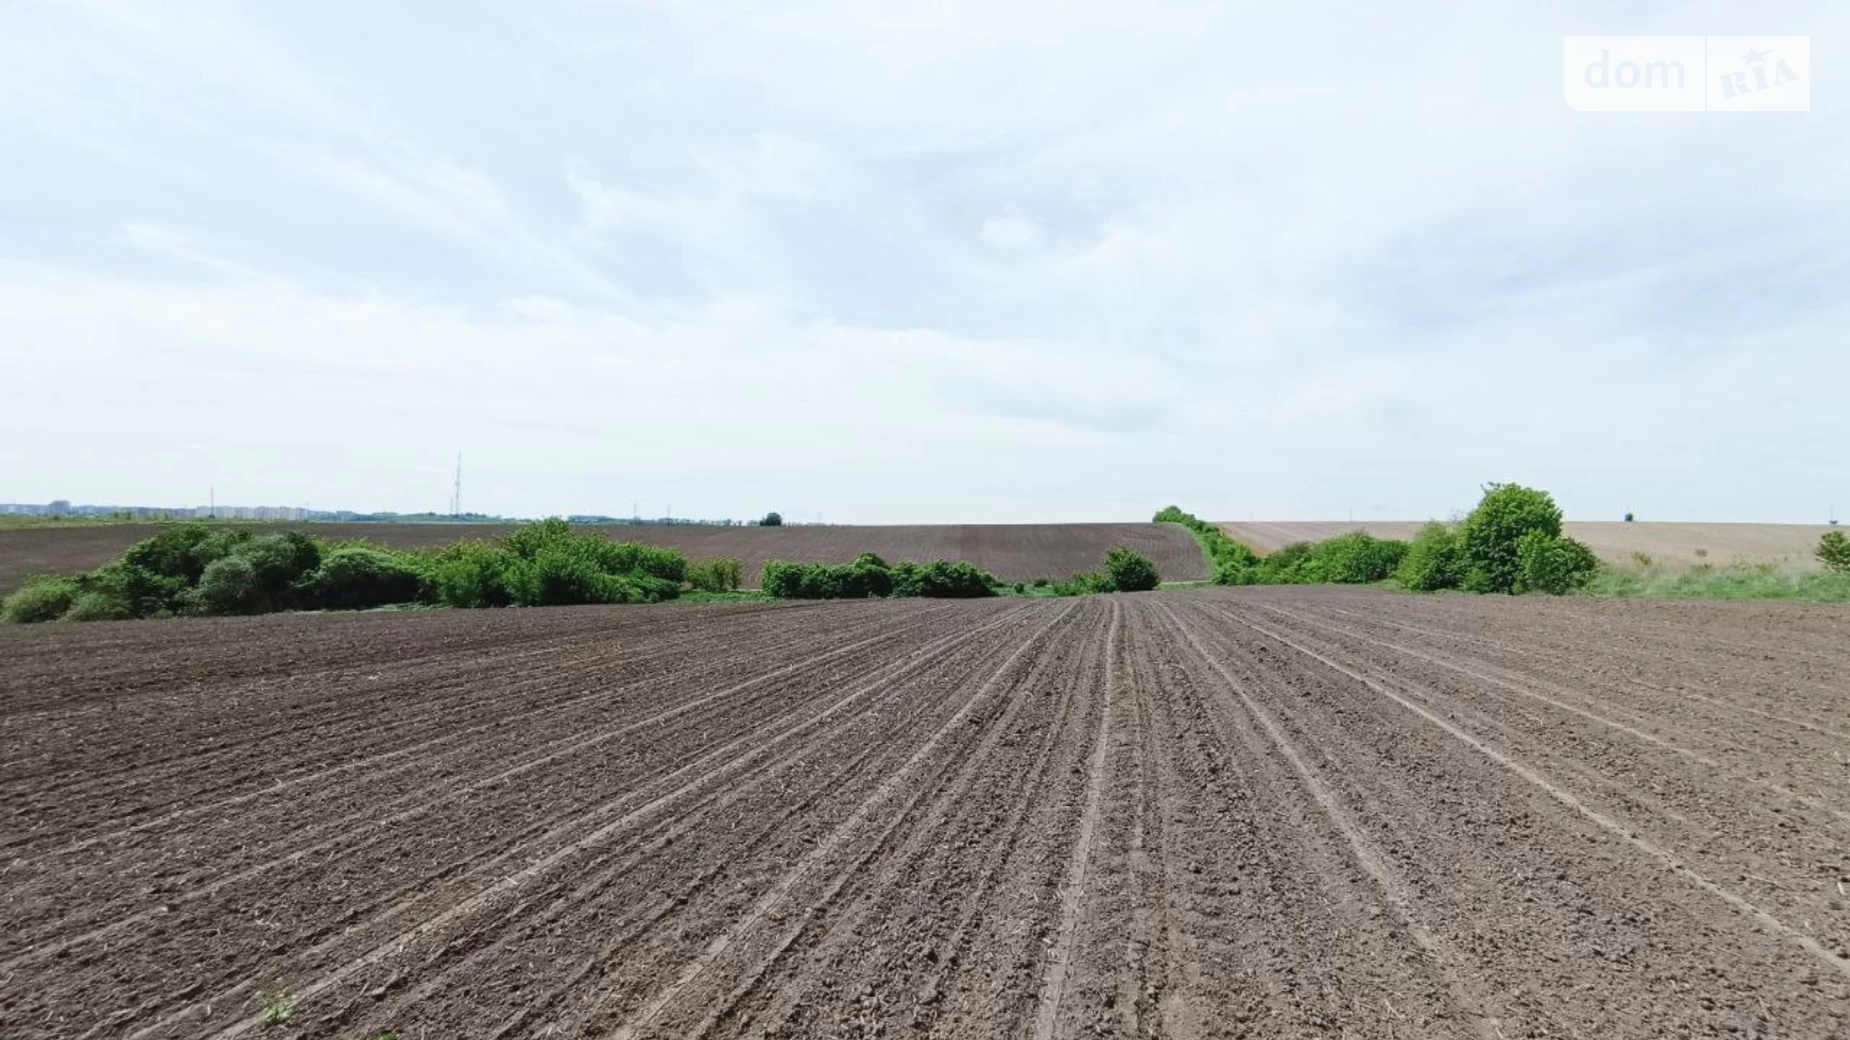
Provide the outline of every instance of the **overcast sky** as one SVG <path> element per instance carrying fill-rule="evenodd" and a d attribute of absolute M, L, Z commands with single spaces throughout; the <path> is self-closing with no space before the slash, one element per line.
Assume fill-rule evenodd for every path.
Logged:
<path fill-rule="evenodd" d="M 1814 521 L 1850 507 L 1850 160 L 1850 12 L 1840 0 L 1682 3 L 1504 0 L 892 3 L 863 0 L 271 4 L 14 0 L 0 19 L 0 500 L 174 504 L 202 502 L 409 510 L 445 509 L 455 452 L 464 453 L 464 506 L 482 511 L 744 517 L 772 510 L 835 522 L 1137 520 L 1170 501 L 1215 519 L 1425 518 L 1468 508 L 1483 481 L 1515 480 L 1551 489 L 1573 518 Z M 1563 103 L 1561 36 L 1570 33 L 1811 33 L 1815 74 L 1810 114 L 1580 114 Z"/>

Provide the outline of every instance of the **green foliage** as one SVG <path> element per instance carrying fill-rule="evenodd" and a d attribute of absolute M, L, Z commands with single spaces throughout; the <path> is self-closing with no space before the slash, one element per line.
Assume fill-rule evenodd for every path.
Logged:
<path fill-rule="evenodd" d="M 1154 562 L 1147 557 L 1129 548 L 1120 546 L 1108 549 L 1105 559 L 1105 571 L 1116 591 L 1123 592 L 1156 590 L 1160 583 L 1160 577 Z"/>
<path fill-rule="evenodd" d="M 1116 587 L 1110 575 L 1100 572 L 1081 572 L 1064 581 L 1053 582 L 1050 586 L 1055 596 L 1079 596 L 1110 593 L 1116 591 Z"/>
<path fill-rule="evenodd" d="M 259 580 L 257 568 L 247 559 L 237 554 L 215 560 L 205 568 L 198 584 L 189 597 L 189 604 L 194 612 L 207 615 L 231 615 L 260 613 L 266 611 L 269 601 Z"/>
<path fill-rule="evenodd" d="M 1220 585 L 1235 586 L 1253 584 L 1259 580 L 1258 567 L 1261 560 L 1251 548 L 1230 538 L 1216 526 L 1200 519 L 1171 505 L 1157 512 L 1153 521 L 1180 524 L 1189 530 L 1201 547 L 1209 563 L 1213 582 Z"/>
<path fill-rule="evenodd" d="M 1582 588 L 1597 574 L 1599 567 L 1597 558 L 1587 546 L 1573 539 L 1558 535 L 1550 536 L 1539 531 L 1532 531 L 1521 538 L 1518 545 L 1519 575 L 1514 592 L 1541 592 L 1560 595 Z"/>
<path fill-rule="evenodd" d="M 1850 538 L 1840 531 L 1831 531 L 1824 534 L 1816 551 L 1816 557 L 1829 571 L 1840 574 L 1850 574 Z"/>
<path fill-rule="evenodd" d="M 468 540 L 445 548 L 432 558 L 429 565 L 429 576 L 439 602 L 450 607 L 470 609 L 507 607 L 513 605 L 515 597 L 513 576 L 517 569 L 518 558 L 502 547 L 486 541 Z"/>
<path fill-rule="evenodd" d="M 1519 546 L 1526 535 L 1537 534 L 1552 538 L 1561 536 L 1562 512 L 1546 492 L 1513 484 L 1492 484 L 1487 487 L 1479 504 L 1465 520 L 1460 531 L 1464 589 L 1475 592 L 1508 593 L 1518 591 L 1522 582 L 1522 565 Z"/>
<path fill-rule="evenodd" d="M 1394 576 L 1402 587 L 1414 591 L 1433 591 L 1458 587 L 1462 577 L 1460 540 L 1456 530 L 1445 524 L 1433 522 L 1425 525 L 1410 543 Z"/>
<path fill-rule="evenodd" d="M 91 621 L 126 620 L 135 617 L 132 611 L 122 599 L 106 591 L 96 590 L 83 592 L 75 599 L 69 609 L 63 616 L 62 620 L 80 622 Z"/>
<path fill-rule="evenodd" d="M 504 598 L 516 607 L 610 603 L 644 603 L 676 598 L 687 573 L 687 558 L 677 550 L 626 542 L 613 542 L 597 532 L 579 531 L 562 519 L 555 518 L 522 527 L 500 542 L 501 561 L 492 561 L 479 549 L 452 566 L 465 572 L 452 581 L 460 600 Z M 440 559 L 437 568 L 440 576 L 445 566 Z"/>
<path fill-rule="evenodd" d="M 259 1027 L 265 1029 L 285 1024 L 293 1018 L 297 1007 L 297 999 L 279 984 L 259 991 L 260 1008 Z"/>
<path fill-rule="evenodd" d="M 961 598 L 980 598 L 994 595 L 998 579 L 965 561 L 952 562 L 939 560 L 924 564 L 902 562 L 892 568 L 892 583 L 890 595 L 898 597 Z"/>
<path fill-rule="evenodd" d="M 252 530 L 180 524 L 132 547 L 120 559 L 88 575 L 72 577 L 22 596 L 6 616 L 71 616 L 73 620 L 125 617 L 249 614 L 291 609 L 366 609 L 422 603 L 460 607 L 653 602 L 676 597 L 688 571 L 686 558 L 677 550 L 613 541 L 555 519 L 523 527 L 497 542 L 465 541 L 436 553 L 392 550 L 361 541 L 329 545 L 297 532 L 256 535 Z M 706 575 L 725 589 L 737 589 L 739 561 L 714 560 Z M 81 595 L 83 608 L 71 613 Z"/>
<path fill-rule="evenodd" d="M 783 519 L 780 513 L 773 511 L 767 513 L 760 522 L 760 526 L 783 526 Z"/>
<path fill-rule="evenodd" d="M 688 564 L 686 581 L 695 589 L 708 592 L 725 592 L 738 590 L 742 579 L 742 561 L 735 557 L 717 557 L 709 560 Z"/>
<path fill-rule="evenodd" d="M 108 564 L 88 576 L 88 582 L 106 591 L 123 603 L 134 617 L 149 618 L 170 616 L 184 610 L 187 605 L 187 595 L 191 587 L 184 577 L 161 575 L 123 559 Z"/>
<path fill-rule="evenodd" d="M 1376 538 L 1364 532 L 1357 531 L 1317 543 L 1296 543 L 1285 547 L 1261 560 L 1255 584 L 1366 584 L 1381 581 L 1391 576 L 1403 561 L 1408 550 L 1407 543 Z"/>
<path fill-rule="evenodd" d="M 1711 600 L 1789 600 L 1825 603 L 1850 603 L 1850 573 L 1831 572 L 1791 573 L 1769 565 L 1744 565 L 1721 568 L 1705 565 L 1686 571 L 1641 571 L 1603 569 L 1589 583 L 1584 591 L 1594 596 L 1615 598 L 1688 599 Z"/>
<path fill-rule="evenodd" d="M 124 554 L 123 562 L 158 577 L 181 579 L 186 587 L 197 585 L 209 564 L 231 554 L 237 547 L 253 538 L 249 530 L 189 523 L 175 526 L 135 545 Z"/>
<path fill-rule="evenodd" d="M 900 597 L 971 598 L 995 595 L 996 578 L 966 562 L 938 561 L 927 563 L 903 562 L 890 566 L 874 554 L 863 554 L 850 564 L 844 565 L 790 563 L 785 561 L 769 561 L 765 566 L 760 584 L 765 593 L 778 599 L 850 599 Z"/>
<path fill-rule="evenodd" d="M 363 544 L 348 544 L 323 553 L 319 567 L 295 586 L 304 605 L 321 609 L 346 610 L 363 609 L 419 601 L 427 588 L 424 570 L 413 556 Z"/>
<path fill-rule="evenodd" d="M 321 548 L 313 538 L 298 532 L 288 532 L 253 537 L 236 548 L 235 555 L 248 561 L 254 569 L 258 585 L 273 602 L 303 576 L 317 569 L 321 561 Z"/>
<path fill-rule="evenodd" d="M 67 577 L 44 577 L 31 579 L 20 589 L 4 600 L 0 607 L 0 620 L 12 623 L 40 623 L 58 620 L 69 611 L 81 593 L 79 579 Z"/>

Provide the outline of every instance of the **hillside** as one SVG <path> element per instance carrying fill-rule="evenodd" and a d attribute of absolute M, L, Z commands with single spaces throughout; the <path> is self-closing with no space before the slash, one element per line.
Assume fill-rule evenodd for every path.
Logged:
<path fill-rule="evenodd" d="M 1810 570 L 1818 568 L 1813 553 L 1822 534 L 1832 529 L 1826 525 L 1648 522 L 1566 522 L 1565 533 L 1587 544 L 1602 559 L 1612 564 L 1633 565 L 1633 553 L 1647 554 L 1657 565 L 1690 567 L 1702 562 L 1725 566 L 1736 562 L 1769 563 L 1789 570 Z M 1424 523 L 1413 521 L 1370 521 L 1216 522 L 1230 537 L 1266 554 L 1292 542 L 1320 540 L 1361 529 L 1380 538 L 1410 539 Z"/>
<path fill-rule="evenodd" d="M 1098 566 L 1107 548 L 1122 544 L 1149 555 L 1167 581 L 1205 580 L 1208 576 L 1204 558 L 1189 532 L 1175 525 L 1146 523 L 1088 524 L 725 527 L 685 525 L 609 525 L 602 528 L 611 538 L 679 548 L 693 560 L 723 555 L 742 558 L 746 586 L 755 587 L 766 560 L 843 563 L 866 551 L 890 560 L 966 560 L 1008 581 L 1028 581 L 1038 577 L 1063 578 Z M 15 590 L 28 575 L 77 573 L 99 566 L 160 529 L 158 524 L 0 530 L 0 595 Z M 282 524 L 270 529 L 302 530 L 325 538 L 361 538 L 401 548 L 438 547 L 467 538 L 490 538 L 512 529 L 494 525 L 414 524 Z"/>

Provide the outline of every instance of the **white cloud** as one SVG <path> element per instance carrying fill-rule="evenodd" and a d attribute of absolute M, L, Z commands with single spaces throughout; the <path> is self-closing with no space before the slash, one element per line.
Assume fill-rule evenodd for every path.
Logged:
<path fill-rule="evenodd" d="M 1038 227 L 1030 221 L 1017 216 L 995 217 L 985 221 L 981 230 L 981 237 L 988 244 L 1002 250 L 1020 250 L 1032 248 L 1040 243 L 1040 232 Z"/>

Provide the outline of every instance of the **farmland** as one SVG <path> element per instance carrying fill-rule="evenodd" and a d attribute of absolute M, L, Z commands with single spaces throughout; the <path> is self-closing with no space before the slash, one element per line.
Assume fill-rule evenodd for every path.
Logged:
<path fill-rule="evenodd" d="M 1473 1037 L 1840 1036 L 1850 1027 L 1850 656 L 1842 607 L 1400 596 L 1364 589 L 1266 588 L 1040 600 L 609 608 L 180 620 L 0 629 L 0 765 L 7 889 L 0 911 L 0 1032 L 10 1037 L 300 1037 L 1033 1036 Z"/>
<path fill-rule="evenodd" d="M 1834 529 L 1827 525 L 1786 524 L 1568 521 L 1563 526 L 1563 533 L 1586 544 L 1606 563 L 1624 566 L 1635 564 L 1634 554 L 1643 553 L 1658 565 L 1686 568 L 1697 565 L 1770 564 L 1783 570 L 1806 571 L 1818 569 L 1814 553 L 1822 534 Z M 1246 521 L 1217 524 L 1230 537 L 1266 554 L 1293 542 L 1317 542 L 1359 529 L 1381 538 L 1404 540 L 1413 538 L 1423 523 L 1408 521 L 1354 521 L 1278 522 Z"/>
<path fill-rule="evenodd" d="M 1061 577 L 1096 568 L 1107 549 L 1120 544 L 1152 557 L 1166 581 L 1206 580 L 1208 573 L 1201 551 L 1187 532 L 1173 525 L 1145 523 L 1081 524 L 724 527 L 699 525 L 612 525 L 599 528 L 615 539 L 680 549 L 695 560 L 727 555 L 743 559 L 745 585 L 756 588 L 764 563 L 772 558 L 801 563 L 850 563 L 858 554 L 872 552 L 892 561 L 965 560 L 1009 582 Z M 28 575 L 73 573 L 97 568 L 162 528 L 154 525 L 127 524 L 0 530 L 0 595 L 14 591 Z M 395 548 L 439 548 L 463 539 L 503 537 L 514 528 L 496 525 L 416 524 L 307 524 L 264 526 L 264 530 L 298 529 L 326 539 L 365 539 Z"/>

